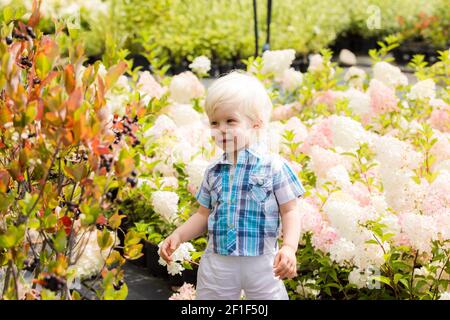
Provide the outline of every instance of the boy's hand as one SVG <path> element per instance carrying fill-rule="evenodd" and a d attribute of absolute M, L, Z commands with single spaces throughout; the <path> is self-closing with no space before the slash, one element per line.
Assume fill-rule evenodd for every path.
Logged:
<path fill-rule="evenodd" d="M 285 245 L 281 247 L 274 260 L 274 266 L 273 264 L 275 276 L 281 278 L 279 279 L 290 278 L 288 279 L 295 277 L 297 274 L 297 262 L 295 253 L 294 249 L 289 246 Z"/>
<path fill-rule="evenodd" d="M 165 239 L 161 247 L 160 252 L 160 256 L 169 264 L 172 260 L 172 253 L 180 246 L 181 242 L 180 236 L 176 233 L 172 233 L 170 236 Z"/>

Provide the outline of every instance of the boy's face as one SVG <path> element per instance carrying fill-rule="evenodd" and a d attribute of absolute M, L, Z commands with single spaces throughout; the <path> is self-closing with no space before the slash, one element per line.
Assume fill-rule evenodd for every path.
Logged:
<path fill-rule="evenodd" d="M 219 106 L 210 119 L 211 134 L 217 145 L 226 152 L 231 152 L 236 151 L 246 146 L 249 142 L 254 129 L 258 128 L 258 125 L 252 123 L 251 119 L 239 111 L 238 108 L 231 106 Z"/>

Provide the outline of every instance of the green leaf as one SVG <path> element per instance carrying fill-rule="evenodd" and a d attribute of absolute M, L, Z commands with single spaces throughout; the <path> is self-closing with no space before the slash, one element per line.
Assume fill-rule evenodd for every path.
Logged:
<path fill-rule="evenodd" d="M 183 261 L 182 264 L 183 267 L 188 270 L 193 270 L 192 266 L 191 265 L 188 261 Z"/>
<path fill-rule="evenodd" d="M 30 193 L 26 193 L 24 198 L 23 199 L 18 201 L 19 206 L 21 207 L 21 213 L 27 216 L 30 214 L 33 214 L 37 212 L 39 208 L 36 206 L 33 210 L 33 212 L 31 212 L 31 209 L 38 198 L 39 195 L 37 193 L 32 195 Z"/>
<path fill-rule="evenodd" d="M 64 251 L 66 248 L 67 242 L 67 238 L 66 234 L 64 230 L 59 230 L 53 240 L 54 247 L 57 252 L 64 252 Z"/>
<path fill-rule="evenodd" d="M 112 245 L 113 241 L 109 231 L 105 228 L 104 227 L 103 231 L 97 230 L 97 242 L 101 250 L 103 250 L 107 249 Z"/>
<path fill-rule="evenodd" d="M 398 280 L 400 281 L 399 282 L 404 285 L 405 288 L 409 289 L 409 283 L 407 279 L 403 278 L 402 278 Z"/>
<path fill-rule="evenodd" d="M 143 255 L 142 252 L 141 253 L 143 245 L 141 244 L 138 244 L 134 245 L 126 246 L 124 250 L 124 256 L 126 259 L 133 260 L 140 258 Z"/>
<path fill-rule="evenodd" d="M 25 226 L 26 225 L 22 224 L 17 227 L 13 225 L 9 226 L 5 233 L 1 234 L 0 235 L 0 248 L 4 248 L 6 249 L 11 248 L 15 246 L 22 241 L 23 238 L 25 234 Z"/>
<path fill-rule="evenodd" d="M 3 10 L 3 19 L 5 23 L 8 23 L 14 16 L 14 11 L 12 7 L 8 6 L 6 6 Z"/>
<path fill-rule="evenodd" d="M 400 281 L 399 280 L 403 278 L 403 275 L 401 274 L 395 274 L 394 277 L 394 284 L 396 284 Z"/>
<path fill-rule="evenodd" d="M 45 78 L 48 73 L 51 69 L 51 66 L 50 61 L 47 56 L 43 53 L 41 53 L 37 56 L 36 61 L 36 72 L 38 77 L 42 79 Z"/>
<path fill-rule="evenodd" d="M 374 276 L 372 279 L 386 284 L 392 287 L 391 282 L 392 281 L 388 278 L 384 276 Z"/>

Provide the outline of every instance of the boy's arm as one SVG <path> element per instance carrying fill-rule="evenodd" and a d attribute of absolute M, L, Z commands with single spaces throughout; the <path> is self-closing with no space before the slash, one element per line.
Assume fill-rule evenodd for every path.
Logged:
<path fill-rule="evenodd" d="M 171 262 L 171 258 L 172 254 L 178 247 L 181 243 L 186 242 L 194 238 L 199 236 L 204 233 L 207 227 L 208 218 L 210 210 L 202 205 L 200 205 L 198 211 L 187 220 L 184 224 L 179 227 L 168 237 L 164 241 L 161 247 L 160 254 L 163 259 L 168 263 Z"/>
<path fill-rule="evenodd" d="M 298 245 L 300 234 L 300 216 L 297 211 L 297 198 L 280 205 L 280 213 L 282 222 L 283 240 L 282 246 L 276 256 L 274 262 L 274 274 L 281 279 L 294 277 L 297 272 L 296 252 Z"/>
<path fill-rule="evenodd" d="M 280 212 L 282 225 L 283 246 L 287 246 L 293 249 L 295 253 L 297 250 L 300 236 L 301 228 L 300 229 L 301 219 L 297 207 L 297 198 L 280 205 Z"/>
<path fill-rule="evenodd" d="M 201 235 L 205 232 L 207 228 L 208 218 L 210 211 L 211 210 L 200 204 L 198 211 L 193 215 L 182 225 L 175 230 L 172 234 L 177 234 L 180 238 L 181 242 L 186 242 L 197 237 Z"/>

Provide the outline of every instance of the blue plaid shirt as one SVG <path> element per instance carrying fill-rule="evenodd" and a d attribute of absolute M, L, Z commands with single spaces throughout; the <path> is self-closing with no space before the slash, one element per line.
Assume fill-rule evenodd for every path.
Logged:
<path fill-rule="evenodd" d="M 210 210 L 208 221 L 208 243 L 206 252 L 212 252 L 223 255 L 244 256 L 255 256 L 276 252 L 280 223 L 279 206 L 304 194 L 305 190 L 298 178 L 286 160 L 277 154 L 268 153 L 261 145 L 255 144 L 239 150 L 235 169 L 228 154 L 224 152 L 221 157 L 207 167 L 201 186 L 196 196 L 199 203 Z"/>

